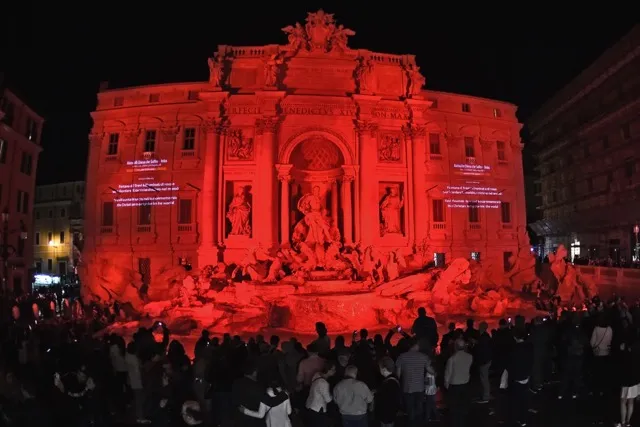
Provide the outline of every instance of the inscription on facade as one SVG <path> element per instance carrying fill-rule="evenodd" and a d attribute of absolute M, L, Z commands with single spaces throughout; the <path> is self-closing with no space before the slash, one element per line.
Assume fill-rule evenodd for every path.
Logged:
<path fill-rule="evenodd" d="M 410 116 L 408 112 L 396 110 L 373 110 L 372 115 L 377 118 L 390 119 L 409 120 Z"/>
<path fill-rule="evenodd" d="M 355 108 L 325 105 L 308 106 L 306 105 L 284 105 L 283 110 L 284 114 L 293 115 L 326 115 L 349 116 L 354 116 L 356 112 Z"/>
<path fill-rule="evenodd" d="M 257 106 L 231 106 L 229 109 L 229 113 L 232 114 L 236 114 L 240 115 L 245 114 L 261 114 L 261 109 Z"/>

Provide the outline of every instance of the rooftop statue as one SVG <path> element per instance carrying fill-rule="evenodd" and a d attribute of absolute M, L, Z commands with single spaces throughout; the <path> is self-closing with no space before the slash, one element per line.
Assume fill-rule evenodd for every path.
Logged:
<path fill-rule="evenodd" d="M 346 28 L 342 25 L 336 25 L 333 14 L 327 14 L 322 9 L 315 13 L 309 13 L 306 19 L 306 23 L 303 27 L 299 22 L 292 26 L 287 26 L 281 30 L 288 35 L 289 47 L 290 53 L 296 53 L 302 49 L 311 52 L 321 52 L 344 51 L 350 50 L 347 45 L 349 35 L 350 36 L 356 35 L 353 30 Z"/>

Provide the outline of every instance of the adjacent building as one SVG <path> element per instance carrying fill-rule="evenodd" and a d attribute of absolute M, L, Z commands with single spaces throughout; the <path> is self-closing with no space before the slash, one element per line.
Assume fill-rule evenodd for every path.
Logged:
<path fill-rule="evenodd" d="M 383 255 L 391 251 L 420 252 L 440 265 L 457 257 L 491 260 L 501 264 L 518 250 L 517 232 L 526 226 L 520 131 L 515 105 L 495 100 L 426 90 L 414 56 L 381 53 L 347 47 L 350 31 L 335 25 L 332 16 L 321 12 L 310 14 L 305 25 L 287 28 L 289 44 L 248 47 L 221 46 L 209 61 L 210 81 L 100 90 L 91 133 L 87 182 L 85 260 L 96 268 L 89 278 L 104 278 L 118 266 L 139 271 L 146 286 L 170 266 L 242 263 L 255 249 L 291 248 L 305 259 L 314 258 L 319 268 L 330 268 L 325 257 L 329 251 L 359 244 L 363 249 L 374 245 Z"/>
<path fill-rule="evenodd" d="M 84 226 L 83 222 L 85 185 L 84 181 L 74 181 L 55 184 L 37 186 L 34 205 L 34 239 L 33 258 L 36 272 L 54 276 L 58 276 L 62 279 L 75 276 L 75 269 L 79 261 L 82 247 Z"/>
<path fill-rule="evenodd" d="M 564 244 L 570 251 L 571 258 L 611 258 L 616 261 L 629 260 L 638 255 L 636 248 L 638 235 L 635 228 L 640 222 L 640 26 L 636 26 L 629 34 L 608 50 L 590 66 L 546 103 L 528 122 L 531 140 L 537 147 L 542 219 L 530 225 L 534 231 L 545 238 L 545 253 L 552 251 L 560 244 Z"/>
<path fill-rule="evenodd" d="M 0 257 L 2 261 L 0 272 L 2 279 L 2 291 L 20 293 L 30 290 L 33 261 L 33 204 L 38 157 L 41 150 L 41 136 L 44 119 L 37 114 L 17 96 L 8 89 L 2 89 L 0 103 L 0 235 Z"/>

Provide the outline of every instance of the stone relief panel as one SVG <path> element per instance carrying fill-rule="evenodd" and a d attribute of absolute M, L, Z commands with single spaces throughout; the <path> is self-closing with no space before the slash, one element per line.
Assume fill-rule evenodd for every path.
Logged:
<path fill-rule="evenodd" d="M 254 142 L 253 138 L 248 137 L 243 133 L 242 129 L 231 129 L 227 132 L 226 141 L 226 157 L 227 161 L 250 161 L 254 160 Z"/>
<path fill-rule="evenodd" d="M 386 235 L 405 235 L 404 206 L 404 184 L 401 182 L 381 182 L 378 184 L 379 204 L 380 236 L 383 237 Z"/>
<path fill-rule="evenodd" d="M 402 135 L 399 133 L 382 133 L 378 139 L 378 161 L 382 163 L 402 163 Z"/>
<path fill-rule="evenodd" d="M 226 181 L 226 211 L 225 234 L 227 238 L 234 236 L 252 237 L 252 183 L 249 181 Z"/>

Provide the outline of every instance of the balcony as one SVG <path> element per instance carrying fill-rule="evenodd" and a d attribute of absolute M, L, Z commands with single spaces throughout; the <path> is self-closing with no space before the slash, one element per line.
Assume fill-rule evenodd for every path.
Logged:
<path fill-rule="evenodd" d="M 476 158 L 474 157 L 466 157 L 465 160 L 467 164 L 476 164 Z"/>
<path fill-rule="evenodd" d="M 509 223 L 502 223 L 502 229 L 510 230 L 513 229 L 513 224 Z"/>
<path fill-rule="evenodd" d="M 195 156 L 195 150 L 181 150 L 181 158 L 185 159 L 194 158 Z"/>
<path fill-rule="evenodd" d="M 100 229 L 100 234 L 112 234 L 114 231 L 114 227 L 112 226 L 101 226 Z"/>
<path fill-rule="evenodd" d="M 480 223 L 469 223 L 469 230 L 480 230 L 482 227 Z"/>
<path fill-rule="evenodd" d="M 193 231 L 193 225 L 191 224 L 178 224 L 177 229 L 178 232 L 181 233 L 189 233 Z"/>
<path fill-rule="evenodd" d="M 137 228 L 137 232 L 142 233 L 150 233 L 152 228 L 151 225 L 138 225 Z"/>
<path fill-rule="evenodd" d="M 105 162 L 118 162 L 119 160 L 118 155 L 116 154 L 112 155 L 106 155 L 105 158 Z"/>
<path fill-rule="evenodd" d="M 444 222 L 435 222 L 432 224 L 432 228 L 435 230 L 445 230 L 446 228 L 446 223 Z"/>

